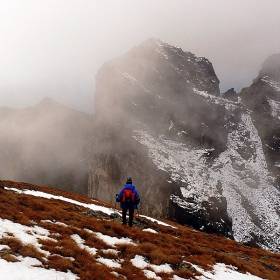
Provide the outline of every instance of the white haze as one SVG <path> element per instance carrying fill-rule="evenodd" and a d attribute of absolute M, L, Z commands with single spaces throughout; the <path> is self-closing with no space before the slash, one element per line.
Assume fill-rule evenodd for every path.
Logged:
<path fill-rule="evenodd" d="M 280 51 L 280 19 L 280 2 L 275 0 L 211 0 L 157 0 L 91 0 L 71 0 L 17 0 L 0 2 L 0 65 L 1 69 L 0 84 L 0 106 L 19 108 L 36 105 L 45 96 L 49 96 L 62 103 L 83 111 L 92 112 L 93 108 L 96 72 L 105 61 L 128 51 L 134 46 L 151 37 L 155 37 L 169 44 L 179 46 L 184 50 L 209 59 L 213 64 L 216 73 L 221 82 L 220 86 L 222 92 L 233 86 L 238 92 L 243 87 L 249 86 L 258 73 L 264 60 L 269 56 Z"/>

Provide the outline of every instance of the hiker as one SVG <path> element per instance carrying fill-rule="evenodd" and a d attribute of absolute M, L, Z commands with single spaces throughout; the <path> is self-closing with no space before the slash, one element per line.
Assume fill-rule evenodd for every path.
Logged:
<path fill-rule="evenodd" d="M 132 227 L 134 212 L 135 209 L 137 209 L 137 206 L 140 202 L 140 198 L 136 189 L 132 184 L 132 178 L 128 177 L 125 185 L 118 195 L 116 195 L 116 201 L 121 203 L 122 213 L 122 219 L 123 225 L 127 225 L 126 216 L 127 211 L 129 211 L 129 226 Z"/>

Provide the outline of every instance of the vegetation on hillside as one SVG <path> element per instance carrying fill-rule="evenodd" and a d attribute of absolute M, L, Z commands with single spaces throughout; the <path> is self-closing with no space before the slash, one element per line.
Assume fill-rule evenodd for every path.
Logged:
<path fill-rule="evenodd" d="M 280 262 L 280 255 L 260 249 L 249 247 L 214 234 L 208 234 L 167 221 L 170 227 L 161 225 L 142 216 L 137 221 L 132 229 L 121 224 L 120 220 L 106 214 L 95 212 L 83 206 L 78 206 L 69 202 L 52 199 L 43 198 L 13 191 L 11 188 L 39 191 L 72 199 L 87 204 L 95 203 L 104 206 L 114 208 L 114 206 L 99 202 L 85 196 L 52 188 L 8 181 L 0 181 L 0 211 L 1 219 L 6 219 L 23 225 L 32 226 L 36 225 L 46 229 L 50 232 L 49 238 L 39 240 L 41 250 L 31 244 L 24 244 L 11 233 L 0 239 L 0 245 L 8 245 L 10 250 L 0 250 L 0 257 L 7 261 L 14 262 L 18 261 L 17 256 L 28 256 L 38 259 L 44 268 L 52 268 L 64 272 L 71 271 L 83 280 L 98 279 L 123 279 L 123 275 L 128 279 L 146 279 L 143 270 L 133 265 L 131 260 L 140 255 L 151 265 L 160 265 L 169 264 L 172 268 L 173 272 L 160 272 L 156 274 L 163 279 L 169 279 L 173 275 L 188 279 L 200 274 L 195 265 L 209 271 L 215 263 L 222 263 L 236 267 L 237 271 L 244 273 L 248 272 L 259 277 L 273 280 L 279 278 Z M 116 243 L 113 248 L 93 233 L 100 233 L 107 236 L 118 238 L 129 238 L 134 243 L 120 244 Z M 122 264 L 113 268 L 108 266 L 100 261 L 102 257 Z M 78 245 L 72 236 L 79 236 L 83 241 L 83 247 Z M 90 252 L 87 248 L 95 249 L 95 253 Z M 48 256 L 43 255 L 45 251 L 51 252 Z"/>

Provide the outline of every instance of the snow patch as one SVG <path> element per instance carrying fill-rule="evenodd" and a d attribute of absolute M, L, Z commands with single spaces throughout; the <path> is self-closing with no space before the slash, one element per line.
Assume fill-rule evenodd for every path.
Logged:
<path fill-rule="evenodd" d="M 267 98 L 268 101 L 271 108 L 273 118 L 274 117 L 280 119 L 280 102 L 273 100 L 269 98 Z"/>
<path fill-rule="evenodd" d="M 231 266 L 228 266 L 222 263 L 218 263 L 213 266 L 213 271 L 207 271 L 207 272 L 195 265 L 193 265 L 196 269 L 197 270 L 202 273 L 202 276 L 195 277 L 197 278 L 195 279 L 202 280 L 225 280 L 223 279 L 232 280 L 237 280 L 235 279 L 242 280 L 263 280 L 265 279 L 249 274 L 250 273 L 243 274 L 238 272 L 235 267 Z"/>
<path fill-rule="evenodd" d="M 275 81 L 271 79 L 270 80 L 268 76 L 264 76 L 261 80 L 269 85 L 276 91 L 280 91 L 280 83 Z"/>
<path fill-rule="evenodd" d="M 168 173 L 172 182 L 182 183 L 180 190 L 184 198 L 193 198 L 197 205 L 210 197 L 215 197 L 219 198 L 222 194 L 227 200 L 227 207 L 228 215 L 232 218 L 234 238 L 240 242 L 246 242 L 251 240 L 251 233 L 259 236 L 265 241 L 261 245 L 264 249 L 280 251 L 280 219 L 278 213 L 278 209 L 280 206 L 280 193 L 272 186 L 273 178 L 269 175 L 261 140 L 249 114 L 244 112 L 241 117 L 241 121 L 235 129 L 231 131 L 228 135 L 227 149 L 211 162 L 207 161 L 207 155 L 209 151 L 205 149 L 195 149 L 190 146 L 169 139 L 165 135 L 161 135 L 156 139 L 150 135 L 144 130 L 134 130 L 134 138 L 139 142 L 149 148 L 149 156 L 157 166 L 157 168 Z M 173 197 L 179 205 L 187 209 L 189 204 L 185 205 L 185 200 L 178 197 Z M 210 96 L 205 92 L 200 92 L 201 95 Z M 218 100 L 219 98 L 211 96 L 212 99 Z M 222 187 L 219 192 L 217 186 Z"/>

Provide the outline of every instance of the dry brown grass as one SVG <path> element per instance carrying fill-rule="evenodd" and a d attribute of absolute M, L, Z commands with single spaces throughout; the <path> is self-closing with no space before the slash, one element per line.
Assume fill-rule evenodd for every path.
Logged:
<path fill-rule="evenodd" d="M 18 252 L 21 256 L 26 257 L 30 257 L 35 258 L 42 262 L 43 262 L 43 258 L 46 256 L 44 254 L 38 251 L 36 247 L 31 244 L 26 244 L 28 245 L 23 245 L 19 250 Z"/>
<path fill-rule="evenodd" d="M 23 244 L 19 239 L 12 237 L 5 237 L 1 239 L 0 240 L 0 244 L 2 245 L 6 245 L 10 248 L 10 252 L 9 253 L 5 253 L 0 257 L 2 258 L 13 262 L 15 261 L 19 261 L 12 255 L 20 255 L 24 257 L 30 257 L 35 258 L 42 262 L 43 262 L 44 254 L 38 251 L 36 247 L 31 244 Z"/>
<path fill-rule="evenodd" d="M 21 248 L 24 246 L 20 240 L 16 238 L 12 237 L 5 237 L 0 239 L 0 244 L 3 245 L 7 245 L 11 250 L 13 254 L 18 254 Z"/>
<path fill-rule="evenodd" d="M 69 270 L 73 270 L 73 264 L 71 260 L 60 256 L 61 255 L 50 255 L 48 259 L 48 267 L 53 268 L 54 268 L 59 271 L 66 272 Z"/>
<path fill-rule="evenodd" d="M 204 269 L 211 269 L 215 263 L 220 262 L 237 267 L 238 271 L 243 273 L 248 272 L 259 277 L 273 280 L 278 279 L 280 271 L 280 255 L 256 248 L 252 248 L 214 234 L 207 234 L 172 223 L 176 228 L 167 227 L 145 220 L 145 227 L 155 229 L 159 234 L 143 231 L 138 228 L 123 227 L 121 223 L 112 221 L 105 215 L 102 221 L 86 214 L 89 209 L 82 207 L 77 207 L 70 203 L 53 199 L 47 199 L 6 191 L 0 188 L 0 218 L 6 219 L 29 226 L 34 226 L 34 222 L 39 226 L 49 230 L 51 239 L 40 239 L 41 249 L 51 253 L 46 261 L 43 254 L 30 244 L 23 244 L 10 233 L 7 237 L 0 238 L 0 244 L 9 246 L 11 253 L 2 253 L 0 257 L 10 262 L 17 261 L 17 256 L 28 256 L 39 259 L 44 266 L 66 272 L 70 270 L 79 276 L 81 280 L 100 279 L 122 279 L 122 275 L 130 279 L 145 279 L 144 273 L 133 265 L 131 261 L 137 254 L 143 256 L 150 264 L 159 265 L 167 263 L 173 268 L 174 274 L 187 279 L 199 274 L 189 263 L 198 265 Z M 85 203 L 93 203 L 92 199 L 81 195 L 45 187 L 41 187 L 29 184 L 6 181 L 0 181 L 0 185 L 21 189 L 28 189 L 41 191 L 70 198 Z M 128 245 L 120 245 L 116 246 L 117 253 L 103 250 L 112 248 L 91 232 L 97 232 L 117 238 L 126 237 L 130 238 L 138 246 Z M 113 260 L 119 258 L 123 260 L 120 268 L 110 268 L 96 261 L 97 257 L 102 257 Z M 91 255 L 86 249 L 82 249 L 71 236 L 74 234 L 79 235 L 84 241 L 84 245 L 97 250 L 97 255 Z M 164 279 L 170 279 L 172 275 L 164 273 L 156 273 Z M 57 221 L 67 224 L 67 226 L 54 223 Z M 112 207 L 101 202 L 97 204 Z M 113 275 L 112 271 L 116 272 L 121 276 Z"/>
<path fill-rule="evenodd" d="M 19 260 L 13 255 L 7 253 L 5 254 L 4 254 L 0 257 L 3 259 L 9 262 L 19 262 Z"/>

